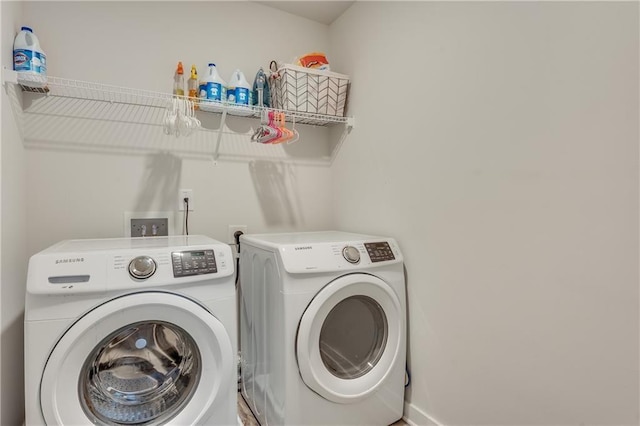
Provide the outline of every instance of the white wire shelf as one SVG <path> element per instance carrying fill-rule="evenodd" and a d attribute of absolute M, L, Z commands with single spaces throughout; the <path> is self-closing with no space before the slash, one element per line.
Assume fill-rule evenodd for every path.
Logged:
<path fill-rule="evenodd" d="M 38 83 L 36 79 L 21 76 L 22 84 L 17 78 L 17 73 L 11 70 L 3 69 L 3 81 L 19 85 L 26 92 L 39 93 L 48 96 L 106 102 L 114 104 L 135 105 L 157 108 L 166 108 L 176 96 L 168 93 L 157 92 L 84 81 L 48 76 L 46 84 L 42 87 L 34 87 Z M 285 113 L 286 121 L 317 126 L 327 126 L 341 124 L 352 125 L 352 118 L 348 117 L 333 116 L 295 111 L 287 111 L 257 106 L 240 106 L 236 104 L 198 99 L 199 109 L 205 112 L 252 118 L 260 118 L 264 110 L 280 112 Z"/>
<path fill-rule="evenodd" d="M 39 82 L 36 78 L 20 75 L 20 82 L 17 72 L 3 67 L 2 72 L 2 85 L 13 84 L 26 93 L 34 93 L 36 97 L 43 96 L 51 101 L 39 102 L 29 106 L 22 106 L 25 112 L 30 111 L 34 108 L 38 111 L 46 106 L 46 116 L 63 116 L 112 121 L 131 124 L 149 124 L 162 126 L 162 120 L 167 108 L 173 104 L 174 94 L 136 89 L 105 84 L 48 76 L 46 82 Z M 261 119 L 267 111 L 284 113 L 286 122 L 324 127 L 338 125 L 344 125 L 342 133 L 332 150 L 330 161 L 332 163 L 355 122 L 353 117 L 342 117 L 296 111 L 291 111 L 255 106 L 239 106 L 235 104 L 198 99 L 199 110 L 206 114 L 221 114 L 221 120 L 212 154 L 214 161 L 218 161 L 226 116 L 235 116 L 254 119 Z M 96 102 L 95 108 L 90 104 Z"/>

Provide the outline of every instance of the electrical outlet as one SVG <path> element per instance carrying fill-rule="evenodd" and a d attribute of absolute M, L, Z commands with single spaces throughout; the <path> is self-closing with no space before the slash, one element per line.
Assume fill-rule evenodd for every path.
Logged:
<path fill-rule="evenodd" d="M 194 211 L 194 197 L 192 189 L 180 189 L 178 196 L 178 211 L 185 211 L 186 204 L 184 200 L 185 198 L 189 198 L 189 211 Z"/>
<path fill-rule="evenodd" d="M 245 225 L 229 225 L 228 228 L 228 243 L 231 244 L 235 244 L 235 239 L 234 235 L 236 231 L 240 231 L 244 233 L 247 233 L 247 226 Z"/>

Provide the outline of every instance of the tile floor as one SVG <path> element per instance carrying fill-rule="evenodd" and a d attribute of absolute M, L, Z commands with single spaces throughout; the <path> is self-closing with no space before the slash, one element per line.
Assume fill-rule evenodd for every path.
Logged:
<path fill-rule="evenodd" d="M 260 426 L 240 393 L 238 393 L 238 412 L 241 420 L 244 426 Z M 408 426 L 403 420 L 399 420 L 390 426 Z"/>
<path fill-rule="evenodd" d="M 241 420 L 244 426 L 260 426 L 241 394 L 242 393 L 238 393 L 238 413 Z"/>

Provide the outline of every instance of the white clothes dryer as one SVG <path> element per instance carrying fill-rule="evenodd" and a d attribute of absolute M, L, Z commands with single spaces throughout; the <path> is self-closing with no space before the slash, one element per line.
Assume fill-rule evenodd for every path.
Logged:
<path fill-rule="evenodd" d="M 31 257 L 28 271 L 25 316 L 25 359 L 26 425 L 157 425 L 233 425 L 237 418 L 237 389 L 236 366 L 237 351 L 236 300 L 233 257 L 229 246 L 204 236 L 174 236 L 168 237 L 63 241 Z"/>
<path fill-rule="evenodd" d="M 406 352 L 406 302 L 403 257 L 394 239 L 338 232 L 316 232 L 312 233 L 241 235 L 240 286 L 240 337 L 242 378 L 242 393 L 261 425 L 344 425 L 348 424 L 389 425 L 400 419 L 403 413 Z"/>

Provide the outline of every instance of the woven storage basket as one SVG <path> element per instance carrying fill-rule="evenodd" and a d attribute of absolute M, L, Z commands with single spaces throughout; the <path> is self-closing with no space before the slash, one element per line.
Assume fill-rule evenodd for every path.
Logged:
<path fill-rule="evenodd" d="M 349 76 L 337 73 L 290 65 L 285 65 L 269 78 L 272 106 L 277 109 L 300 112 L 313 113 L 334 116 L 343 116 L 347 97 L 347 91 L 349 83 Z"/>

